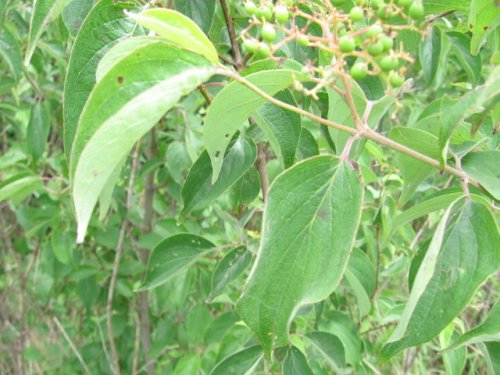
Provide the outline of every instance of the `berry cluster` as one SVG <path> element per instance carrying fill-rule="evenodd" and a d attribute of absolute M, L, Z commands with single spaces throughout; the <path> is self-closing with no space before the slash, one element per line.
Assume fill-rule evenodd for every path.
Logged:
<path fill-rule="evenodd" d="M 425 15 L 422 0 L 354 0 L 354 4 L 346 0 L 325 0 L 314 2 L 301 0 L 273 2 L 269 0 L 261 0 L 258 6 L 253 0 L 247 0 L 244 5 L 245 10 L 251 17 L 249 27 L 243 31 L 241 36 L 245 50 L 257 59 L 270 57 L 277 58 L 282 54 L 280 50 L 284 45 L 293 41 L 303 46 L 309 46 L 319 49 L 323 57 L 327 56 L 329 63 L 322 66 L 313 63 L 308 69 L 321 83 L 321 87 L 325 87 L 325 82 L 332 82 L 340 75 L 349 75 L 356 80 L 361 80 L 370 75 L 380 77 L 391 87 L 397 88 L 403 85 L 405 81 L 406 68 L 405 64 L 414 62 L 413 57 L 404 51 L 396 42 L 398 34 L 401 30 L 412 30 L 423 34 L 418 25 Z"/>

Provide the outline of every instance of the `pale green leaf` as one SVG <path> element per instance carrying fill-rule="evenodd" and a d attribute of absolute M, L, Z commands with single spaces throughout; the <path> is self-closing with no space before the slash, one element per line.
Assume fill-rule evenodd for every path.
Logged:
<path fill-rule="evenodd" d="M 213 44 L 193 20 L 174 10 L 161 8 L 147 9 L 138 14 L 128 13 L 131 18 L 135 20 L 144 27 L 153 31 L 161 37 L 177 45 L 182 48 L 201 54 L 214 63 L 218 63 L 218 54 Z"/>
<path fill-rule="evenodd" d="M 40 179 L 40 177 L 30 172 L 22 172 L 7 179 L 0 183 L 0 202 L 1 202 L 7 199 L 14 199 L 19 200 L 25 197 L 43 186 L 42 182 Z"/>
<path fill-rule="evenodd" d="M 143 45 L 130 50 L 128 55 L 117 62 L 95 86 L 87 102 L 80 118 L 71 156 L 70 169 L 73 198 L 78 225 L 78 243 L 83 240 L 91 214 L 98 198 L 113 172 L 132 148 L 135 142 L 157 123 L 161 117 L 185 95 L 209 78 L 214 72 L 214 66 L 201 56 L 188 51 L 179 49 L 160 39 L 144 38 Z"/>
<path fill-rule="evenodd" d="M 144 284 L 140 289 L 143 290 L 155 288 L 163 284 L 183 271 L 201 257 L 215 248 L 215 245 L 202 237 L 190 234 L 176 234 L 164 240 L 155 246 L 150 256 L 146 272 Z"/>
<path fill-rule="evenodd" d="M 447 375 L 462 375 L 466 362 L 466 351 L 464 347 L 444 352 L 442 356 Z M 440 347 L 443 348 L 448 346 L 449 342 L 453 340 L 460 336 L 458 332 L 455 331 L 455 326 L 453 322 L 440 333 L 439 337 Z"/>
<path fill-rule="evenodd" d="M 238 312 L 247 325 L 252 329 L 262 343 L 267 354 L 274 345 L 279 346 L 288 344 L 288 327 L 295 313 L 300 306 L 318 302 L 326 298 L 337 286 L 345 270 L 359 223 L 363 190 L 357 175 L 348 163 L 340 162 L 332 156 L 318 156 L 297 164 L 276 178 L 270 189 L 265 209 L 262 236 L 257 258 L 245 289 L 238 303 Z"/>
<path fill-rule="evenodd" d="M 488 0 L 471 0 L 470 10 L 469 14 L 468 23 L 471 27 L 473 36 L 471 42 L 471 54 L 476 55 L 481 47 L 481 46 L 484 41 L 483 36 L 488 28 L 492 25 L 495 19 L 499 17 L 497 5 L 494 1 Z"/>
<path fill-rule="evenodd" d="M 423 0 L 424 9 L 426 14 L 437 14 L 442 13 L 453 10 L 458 10 L 466 13 L 469 9 L 470 3 L 471 0 L 455 0 L 451 1 L 447 0 Z"/>
<path fill-rule="evenodd" d="M 98 64 L 101 59 L 111 47 L 119 41 L 130 37 L 136 28 L 136 23 L 124 14 L 124 9 L 135 9 L 130 3 L 117 3 L 113 0 L 101 0 L 94 6 L 82 25 L 75 40 L 72 48 L 65 82 L 63 106 L 64 126 L 64 145 L 66 156 L 69 163 L 72 146 L 76 132 L 79 118 L 90 93 L 96 82 L 95 76 Z"/>
<path fill-rule="evenodd" d="M 233 135 L 261 105 L 265 104 L 266 100 L 239 82 L 231 82 L 219 92 L 208 109 L 204 129 L 204 138 L 206 147 L 212 163 L 214 173 L 212 181 L 215 182 L 219 176 L 225 151 Z M 295 80 L 305 80 L 304 74 L 291 70 L 273 70 L 271 71 L 262 71 L 249 75 L 245 78 L 254 85 L 270 95 L 274 95 L 278 92 L 292 85 Z"/>

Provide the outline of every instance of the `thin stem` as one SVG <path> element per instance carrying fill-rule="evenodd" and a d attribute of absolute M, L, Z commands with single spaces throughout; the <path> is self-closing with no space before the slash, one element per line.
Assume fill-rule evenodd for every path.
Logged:
<path fill-rule="evenodd" d="M 65 339 L 75 355 L 82 366 L 86 374 L 91 375 L 91 373 L 88 367 L 83 359 L 81 355 L 68 335 L 64 328 L 56 317 L 53 317 L 53 320 Z"/>
<path fill-rule="evenodd" d="M 125 235 L 128 229 L 129 223 L 127 216 L 132 205 L 133 191 L 133 186 L 136 172 L 138 168 L 138 164 L 140 146 L 140 142 L 137 142 L 132 159 L 132 164 L 130 176 L 127 189 L 126 206 L 125 204 L 126 211 L 124 220 L 121 226 L 118 241 L 115 250 L 115 256 L 108 294 L 106 310 L 107 314 L 107 327 L 108 337 L 110 345 L 113 365 L 113 371 L 115 375 L 120 375 L 119 357 L 113 335 L 112 320 L 113 311 L 112 307 L 113 303 L 114 291 L 118 274 L 119 267 L 124 245 Z"/>
<path fill-rule="evenodd" d="M 364 128 L 360 130 L 326 119 L 297 107 L 283 102 L 271 96 L 238 74 L 228 69 L 220 70 L 220 74 L 223 74 L 236 80 L 255 92 L 260 96 L 273 104 L 308 118 L 312 120 L 338 130 L 351 134 L 359 134 L 360 137 L 366 138 L 421 161 L 438 169 L 451 174 L 462 179 L 467 178 L 470 183 L 476 186 L 479 186 L 477 182 L 468 176 L 462 171 L 448 165 L 442 168 L 440 162 L 408 147 L 392 140 L 376 132 L 369 128 Z"/>
<path fill-rule="evenodd" d="M 229 8 L 227 4 L 226 0 L 220 0 L 220 2 L 222 9 L 227 28 L 232 49 L 232 53 L 236 67 L 239 68 L 242 66 L 242 59 L 237 40 L 234 27 L 234 24 L 230 14 Z"/>

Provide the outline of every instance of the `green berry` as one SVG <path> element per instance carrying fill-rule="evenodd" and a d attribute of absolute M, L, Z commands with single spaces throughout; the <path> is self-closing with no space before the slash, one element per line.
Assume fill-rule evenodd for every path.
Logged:
<path fill-rule="evenodd" d="M 378 56 L 382 54 L 384 50 L 384 48 L 381 42 L 379 40 L 379 42 L 372 44 L 371 44 L 368 46 L 367 51 L 370 55 L 374 56 Z"/>
<path fill-rule="evenodd" d="M 355 48 L 355 42 L 353 39 L 346 36 L 344 36 L 339 39 L 339 43 L 338 44 L 341 51 L 341 52 L 345 53 L 349 53 L 353 51 Z"/>
<path fill-rule="evenodd" d="M 389 74 L 389 82 L 392 87 L 400 87 L 404 84 L 405 80 L 405 78 L 394 71 Z"/>
<path fill-rule="evenodd" d="M 378 63 L 378 64 L 382 71 L 387 72 L 393 70 L 397 68 L 399 64 L 397 59 L 393 57 L 389 56 L 385 56 L 385 57 L 381 59 Z"/>
<path fill-rule="evenodd" d="M 258 9 L 254 2 L 252 1 L 247 1 L 246 3 L 245 1 L 244 7 L 247 13 L 251 15 L 256 15 L 258 11 Z"/>
<path fill-rule="evenodd" d="M 302 46 L 308 46 L 309 44 L 309 39 L 307 35 L 301 34 L 300 34 L 297 39 L 297 43 Z"/>
<path fill-rule="evenodd" d="M 378 17 L 382 19 L 386 19 L 390 18 L 393 14 L 392 10 L 390 8 L 386 7 L 381 7 L 377 12 Z"/>
<path fill-rule="evenodd" d="M 370 38 L 374 38 L 381 34 L 383 30 L 382 27 L 376 24 L 374 25 L 372 25 L 367 31 L 366 35 Z"/>
<path fill-rule="evenodd" d="M 271 52 L 270 49 L 270 48 L 267 44 L 263 43 L 258 43 L 258 45 L 255 54 L 258 58 L 265 58 L 269 56 Z"/>
<path fill-rule="evenodd" d="M 362 8 L 357 6 L 355 7 L 353 7 L 350 12 L 350 18 L 352 22 L 356 22 L 362 20 L 364 16 L 364 13 Z"/>
<path fill-rule="evenodd" d="M 260 9 L 259 16 L 259 18 L 263 18 L 267 21 L 271 21 L 273 16 L 273 10 L 267 5 Z"/>
<path fill-rule="evenodd" d="M 264 40 L 268 42 L 271 42 L 275 40 L 276 38 L 276 32 L 274 28 L 271 24 L 264 24 L 262 28 L 261 35 Z"/>
<path fill-rule="evenodd" d="M 381 8 L 382 6 L 383 8 L 384 2 L 383 0 L 372 0 L 371 3 L 372 8 L 376 10 Z"/>
<path fill-rule="evenodd" d="M 412 4 L 412 0 L 399 0 L 398 3 L 399 6 L 403 8 L 407 8 Z"/>
<path fill-rule="evenodd" d="M 350 70 L 350 74 L 352 78 L 356 80 L 360 80 L 364 79 L 367 75 L 368 74 L 366 65 L 364 63 L 360 63 L 358 62 L 353 65 Z"/>
<path fill-rule="evenodd" d="M 289 14 L 288 9 L 284 6 L 277 6 L 275 10 L 275 18 L 278 23 L 283 24 L 288 21 L 289 18 Z"/>
<path fill-rule="evenodd" d="M 259 44 L 259 43 L 257 40 L 253 39 L 246 39 L 243 44 L 247 52 L 251 53 L 255 53 L 257 51 Z"/>
<path fill-rule="evenodd" d="M 424 13 L 424 9 L 423 5 L 419 2 L 415 2 L 410 6 L 409 10 L 409 14 L 411 18 L 415 19 L 419 19 L 423 17 Z"/>
<path fill-rule="evenodd" d="M 394 42 L 392 38 L 388 36 L 383 36 L 380 40 L 379 42 L 383 45 L 383 51 L 386 52 L 387 52 L 393 48 Z"/>

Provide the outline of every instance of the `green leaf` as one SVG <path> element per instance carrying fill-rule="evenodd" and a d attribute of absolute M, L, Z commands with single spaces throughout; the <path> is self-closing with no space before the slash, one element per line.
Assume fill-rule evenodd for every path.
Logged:
<path fill-rule="evenodd" d="M 20 200 L 29 195 L 34 191 L 40 189 L 43 185 L 40 177 L 30 172 L 21 172 L 7 179 L 0 183 L 0 202 L 1 202 L 7 199 L 11 199 Z"/>
<path fill-rule="evenodd" d="M 77 35 L 86 17 L 92 8 L 93 4 L 93 0 L 69 0 L 69 2 L 62 12 L 62 18 L 65 25 L 68 30 L 73 37 Z"/>
<path fill-rule="evenodd" d="M 341 372 L 340 369 L 345 367 L 345 350 L 343 344 L 338 337 L 330 333 L 326 332 L 312 332 L 306 335 L 306 337 L 310 342 L 315 349 L 320 352 L 327 362 L 330 367 L 336 372 Z"/>
<path fill-rule="evenodd" d="M 442 357 L 447 374 L 454 375 L 462 375 L 466 362 L 466 352 L 465 348 L 459 348 L 452 351 L 448 351 L 444 352 Z M 447 346 L 451 340 L 453 340 L 460 336 L 455 330 L 454 323 L 450 323 L 440 334 L 439 337 L 440 347 L 443 348 Z"/>
<path fill-rule="evenodd" d="M 459 203 L 454 204 L 446 211 L 441 220 L 418 272 L 407 304 L 399 324 L 389 342 L 384 348 L 383 352 L 386 357 L 392 356 L 405 348 L 427 342 L 439 334 L 467 305 L 479 286 L 500 267 L 500 255 L 497 244 L 500 243 L 500 236 L 493 216 L 484 205 L 468 200 L 460 200 L 461 210 L 449 223 L 451 209 Z"/>
<path fill-rule="evenodd" d="M 115 4 L 114 0 L 100 0 L 93 8 L 85 20 L 79 31 L 72 48 L 65 82 L 63 106 L 64 126 L 64 149 L 69 163 L 72 146 L 77 129 L 78 120 L 90 93 L 96 82 L 95 75 L 99 61 L 112 46 L 123 39 L 129 38 L 136 28 L 136 23 L 124 14 L 124 10 L 135 8 L 129 3 L 121 3 Z"/>
<path fill-rule="evenodd" d="M 163 38 L 177 45 L 182 48 L 201 54 L 214 63 L 218 63 L 218 54 L 213 44 L 194 21 L 180 13 L 169 9 L 158 8 L 156 9 L 147 9 L 138 14 L 128 13 L 131 18 L 135 20 L 144 27 L 153 31 Z"/>
<path fill-rule="evenodd" d="M 62 10 L 67 4 L 69 0 L 36 0 L 31 14 L 30 27 L 24 63 L 28 65 L 41 35 L 52 21 L 53 21 L 60 15 Z"/>
<path fill-rule="evenodd" d="M 484 41 L 483 36 L 499 16 L 496 2 L 489 0 L 472 0 L 471 2 L 468 23 L 471 27 L 473 35 L 471 42 L 471 54 L 476 56 Z"/>
<path fill-rule="evenodd" d="M 138 140 L 159 121 L 161 117 L 185 95 L 209 78 L 214 72 L 214 66 L 201 56 L 178 48 L 160 39 L 142 38 L 144 43 L 131 50 L 108 71 L 97 84 L 89 97 L 79 121 L 78 129 L 73 146 L 70 165 L 70 174 L 72 185 L 73 198 L 78 225 L 77 242 L 83 241 L 88 223 L 97 200 L 112 173 Z"/>
<path fill-rule="evenodd" d="M 470 39 L 464 34 L 457 32 L 448 32 L 446 34 L 451 41 L 459 61 L 464 69 L 467 73 L 470 79 L 474 85 L 478 83 L 480 79 L 481 75 L 482 62 L 480 56 L 475 56 L 471 55 L 470 50 Z"/>
<path fill-rule="evenodd" d="M 269 141 L 274 152 L 281 162 L 285 169 L 293 165 L 295 158 L 295 154 L 298 146 L 301 133 L 302 123 L 301 116 L 296 113 L 286 110 L 271 103 L 265 103 L 251 116 L 263 131 Z M 275 95 L 276 99 L 297 107 L 297 103 L 289 90 L 284 90 Z"/>
<path fill-rule="evenodd" d="M 297 348 L 295 346 L 291 346 L 288 350 L 283 366 L 283 375 L 314 375 L 308 363 L 306 358 L 302 352 Z"/>
<path fill-rule="evenodd" d="M 488 362 L 488 366 L 491 372 L 491 373 L 496 374 L 494 375 L 500 374 L 500 342 L 488 342 L 484 344 L 485 350 L 487 354 L 485 357 L 486 357 Z"/>
<path fill-rule="evenodd" d="M 42 155 L 45 150 L 51 126 L 51 117 L 49 109 L 46 103 L 40 100 L 33 107 L 31 112 L 27 130 L 27 148 L 32 157 L 36 161 Z"/>
<path fill-rule="evenodd" d="M 19 46 L 14 37 L 8 29 L 4 27 L 0 27 L 0 56 L 7 65 L 14 76 L 16 80 L 20 78 L 21 74 L 22 66 L 22 57 L 21 50 Z M 2 81 L 7 78 L 6 77 L 2 77 Z"/>
<path fill-rule="evenodd" d="M 253 260 L 252 253 L 243 246 L 241 246 L 232 250 L 226 255 L 223 258 L 217 265 L 212 275 L 211 284 L 211 290 L 210 295 L 213 296 L 218 294 L 229 284 L 241 275 Z"/>
<path fill-rule="evenodd" d="M 467 154 L 462 160 L 462 167 L 467 174 L 478 181 L 496 200 L 500 200 L 500 174 L 499 170 L 500 162 L 500 151 L 483 151 L 481 152 L 475 152 Z"/>
<path fill-rule="evenodd" d="M 370 296 L 375 292 L 376 276 L 374 268 L 369 258 L 362 250 L 354 249 L 351 255 L 345 275 L 346 280 L 352 288 L 358 302 L 360 319 L 370 313 L 371 307 Z"/>
<path fill-rule="evenodd" d="M 470 2 L 472 0 L 455 0 L 451 1 L 447 0 L 423 0 L 424 9 L 426 14 L 436 14 L 443 13 L 448 11 L 455 10 L 466 12 L 469 10 Z"/>
<path fill-rule="evenodd" d="M 124 158 L 121 162 L 119 162 L 114 170 L 110 175 L 107 182 L 103 188 L 99 197 L 99 220 L 103 221 L 108 212 L 111 205 L 112 195 L 116 184 L 120 176 L 123 167 L 127 159 L 128 158 Z"/>
<path fill-rule="evenodd" d="M 52 233 L 51 240 L 51 245 L 52 251 L 54 255 L 58 261 L 64 264 L 69 264 L 71 260 L 71 256 L 72 248 L 74 243 L 72 239 L 65 232 L 56 230 Z"/>
<path fill-rule="evenodd" d="M 309 130 L 303 127 L 300 136 L 299 145 L 297 151 L 297 160 L 303 160 L 314 156 L 319 155 L 319 147 L 317 141 Z"/>
<path fill-rule="evenodd" d="M 159 243 L 153 250 L 150 256 L 145 277 L 145 281 L 139 290 L 145 290 L 154 288 L 163 284 L 183 271 L 201 257 L 215 248 L 214 244 L 200 236 L 189 234 L 177 234 L 166 239 Z"/>
<path fill-rule="evenodd" d="M 253 142 L 244 138 L 238 138 L 228 149 L 226 153 L 220 174 L 220 178 L 212 186 L 212 168 L 208 154 L 205 150 L 199 157 L 190 170 L 185 183 L 182 189 L 182 194 L 184 205 L 181 215 L 186 214 L 194 209 L 204 208 L 216 199 L 238 181 L 255 162 L 257 155 L 257 148 Z"/>
<path fill-rule="evenodd" d="M 261 183 L 260 176 L 258 172 L 255 167 L 250 167 L 250 169 L 231 187 L 230 192 L 230 197 L 231 205 L 236 208 L 239 205 L 248 205 L 254 201 L 258 196 L 260 192 L 261 188 Z"/>
<path fill-rule="evenodd" d="M 206 147 L 211 160 L 214 173 L 213 174 L 212 182 L 216 181 L 219 175 L 222 164 L 222 157 L 232 137 L 248 118 L 262 105 L 266 103 L 266 100 L 239 82 L 234 81 L 222 89 L 214 99 L 207 112 L 204 129 L 204 138 Z M 272 70 L 270 71 L 261 71 L 244 77 L 250 82 L 265 92 L 270 95 L 274 95 L 278 92 L 292 85 L 295 80 L 305 80 L 304 74 L 291 70 Z"/>
<path fill-rule="evenodd" d="M 175 9 L 191 19 L 206 33 L 210 30 L 215 10 L 215 0 L 175 0 L 174 5 Z"/>
<path fill-rule="evenodd" d="M 434 172 L 434 168 L 418 160 L 401 153 L 396 153 L 395 160 L 400 170 L 405 183 L 403 191 L 400 199 L 403 204 L 411 197 L 422 181 Z M 431 134 L 419 129 L 412 128 L 394 127 L 389 134 L 390 138 L 402 144 L 428 156 L 435 159 L 439 158 L 438 138 Z"/>
<path fill-rule="evenodd" d="M 280 347 L 288 343 L 288 327 L 295 313 L 300 306 L 318 302 L 326 298 L 337 286 L 345 270 L 359 223 L 363 190 L 357 175 L 349 165 L 331 156 L 318 156 L 297 164 L 276 178 L 270 189 L 264 213 L 263 231 L 258 256 L 245 289 L 238 303 L 238 311 L 241 317 L 262 343 L 266 354 L 270 353 L 273 344 Z"/>
<path fill-rule="evenodd" d="M 441 46 L 442 38 L 441 33 L 439 29 L 435 27 L 431 27 L 429 32 L 426 37 L 424 41 L 420 46 L 419 56 L 425 80 L 428 86 L 430 86 L 434 80 L 439 66 L 439 62 L 442 50 Z"/>
<path fill-rule="evenodd" d="M 262 358 L 262 347 L 255 345 L 244 349 L 227 357 L 217 364 L 210 374 L 213 375 L 248 375 L 252 374 Z"/>
<path fill-rule="evenodd" d="M 500 341 L 500 304 L 498 301 L 491 310 L 489 314 L 483 322 L 478 326 L 462 335 L 449 346 L 446 350 L 453 350 L 462 346 L 483 342 Z"/>

